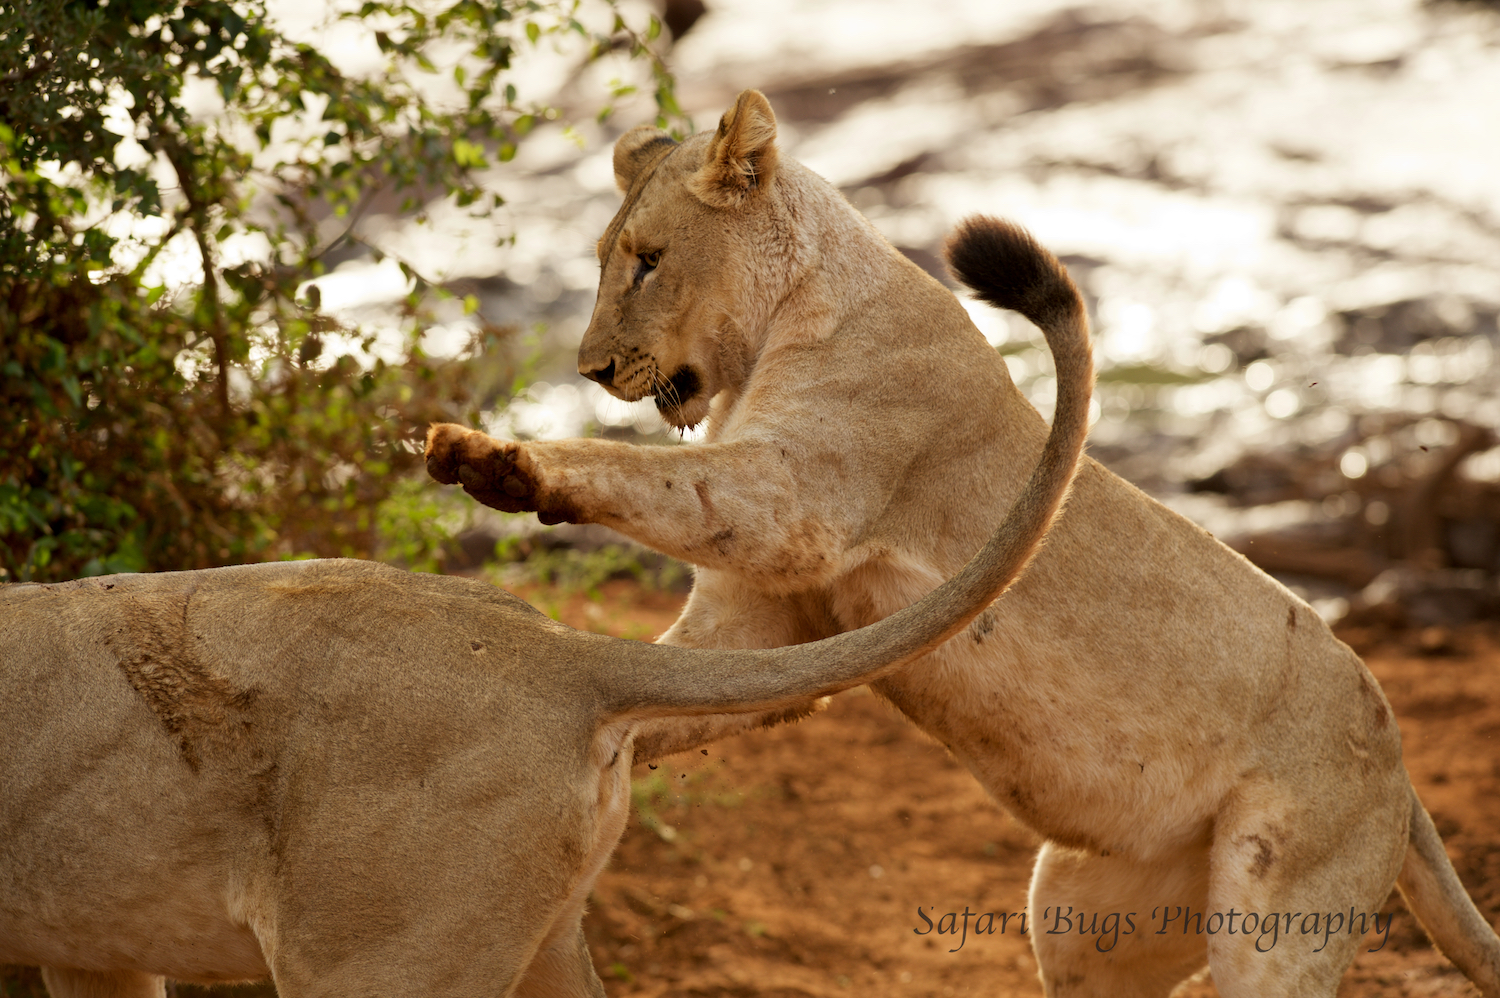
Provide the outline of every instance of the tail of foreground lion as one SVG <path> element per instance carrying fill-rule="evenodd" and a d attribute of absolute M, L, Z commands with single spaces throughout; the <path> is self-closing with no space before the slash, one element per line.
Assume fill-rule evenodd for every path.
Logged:
<path fill-rule="evenodd" d="M 1407 906 L 1423 926 L 1439 950 L 1475 984 L 1486 998 L 1500 998 L 1500 939 L 1475 906 L 1459 880 L 1431 818 L 1413 790 L 1411 794 L 1411 812 L 1408 850 L 1396 883 Z"/>
<path fill-rule="evenodd" d="M 964 628 L 1021 574 L 1061 509 L 1087 436 L 1093 370 L 1086 316 L 1081 297 L 1061 264 L 1020 227 L 997 219 L 977 216 L 966 220 L 948 242 L 947 254 L 954 273 L 988 303 L 1021 312 L 1043 330 L 1054 358 L 1058 388 L 1054 421 L 1038 465 L 1012 508 L 984 547 L 961 572 L 914 605 L 862 629 L 812 643 L 766 650 L 713 650 L 627 643 L 628 648 L 611 648 L 609 662 L 598 676 L 608 714 L 640 716 L 756 712 L 791 706 L 860 684 L 932 651 Z"/>

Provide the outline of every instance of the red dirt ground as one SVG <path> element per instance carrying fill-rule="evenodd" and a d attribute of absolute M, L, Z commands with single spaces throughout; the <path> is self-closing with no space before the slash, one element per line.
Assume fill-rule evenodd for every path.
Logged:
<path fill-rule="evenodd" d="M 1000 810 L 945 751 L 862 687 L 838 697 L 828 712 L 801 724 L 745 736 L 667 761 L 654 772 L 638 766 L 638 798 L 645 802 L 597 887 L 585 929 L 611 998 L 849 998 L 951 998 L 964 995 L 1040 996 L 1041 990 L 1025 935 L 971 936 L 957 953 L 952 939 L 916 935 L 918 905 L 944 911 L 1021 911 L 1036 841 Z M 1447 655 L 1422 654 L 1417 637 L 1346 634 L 1384 686 L 1401 724 L 1408 767 L 1465 883 L 1493 924 L 1500 916 L 1500 645 L 1488 633 L 1453 635 Z M 1361 954 L 1339 992 L 1348 996 L 1474 995 L 1478 992 L 1432 948 L 1398 899 L 1391 901 L 1395 919 L 1384 951 Z M 551 603 L 564 620 L 596 630 L 663 630 L 674 617 L 678 599 L 611 582 L 592 611 L 581 597 Z M 1217 996 L 1207 976 L 1179 988 L 1181 998 Z"/>

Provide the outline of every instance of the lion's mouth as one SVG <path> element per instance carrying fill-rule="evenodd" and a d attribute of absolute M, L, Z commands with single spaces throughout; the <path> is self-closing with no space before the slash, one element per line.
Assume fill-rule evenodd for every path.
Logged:
<path fill-rule="evenodd" d="M 668 421 L 676 425 L 682 425 L 682 410 L 701 390 L 701 381 L 695 370 L 689 366 L 684 365 L 676 370 L 667 380 L 658 383 L 654 401 L 659 413 Z"/>

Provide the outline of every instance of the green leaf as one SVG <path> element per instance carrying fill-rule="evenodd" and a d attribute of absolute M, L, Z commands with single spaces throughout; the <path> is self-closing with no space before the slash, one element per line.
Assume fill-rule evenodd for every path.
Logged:
<path fill-rule="evenodd" d="M 463 138 L 456 138 L 453 144 L 453 159 L 462 168 L 483 168 L 488 165 L 482 146 Z M 505 158 L 502 150 L 502 159 Z"/>

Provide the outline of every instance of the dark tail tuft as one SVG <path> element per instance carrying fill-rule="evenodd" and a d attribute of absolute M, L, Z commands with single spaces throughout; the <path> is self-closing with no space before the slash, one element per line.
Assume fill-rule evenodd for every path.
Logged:
<path fill-rule="evenodd" d="M 950 272 L 981 299 L 994 306 L 1019 312 L 1041 327 L 1060 322 L 1078 307 L 1080 297 L 1065 268 L 1051 253 L 1039 245 L 1026 230 L 1011 222 L 987 216 L 972 216 L 961 223 L 945 244 L 945 254 Z"/>

